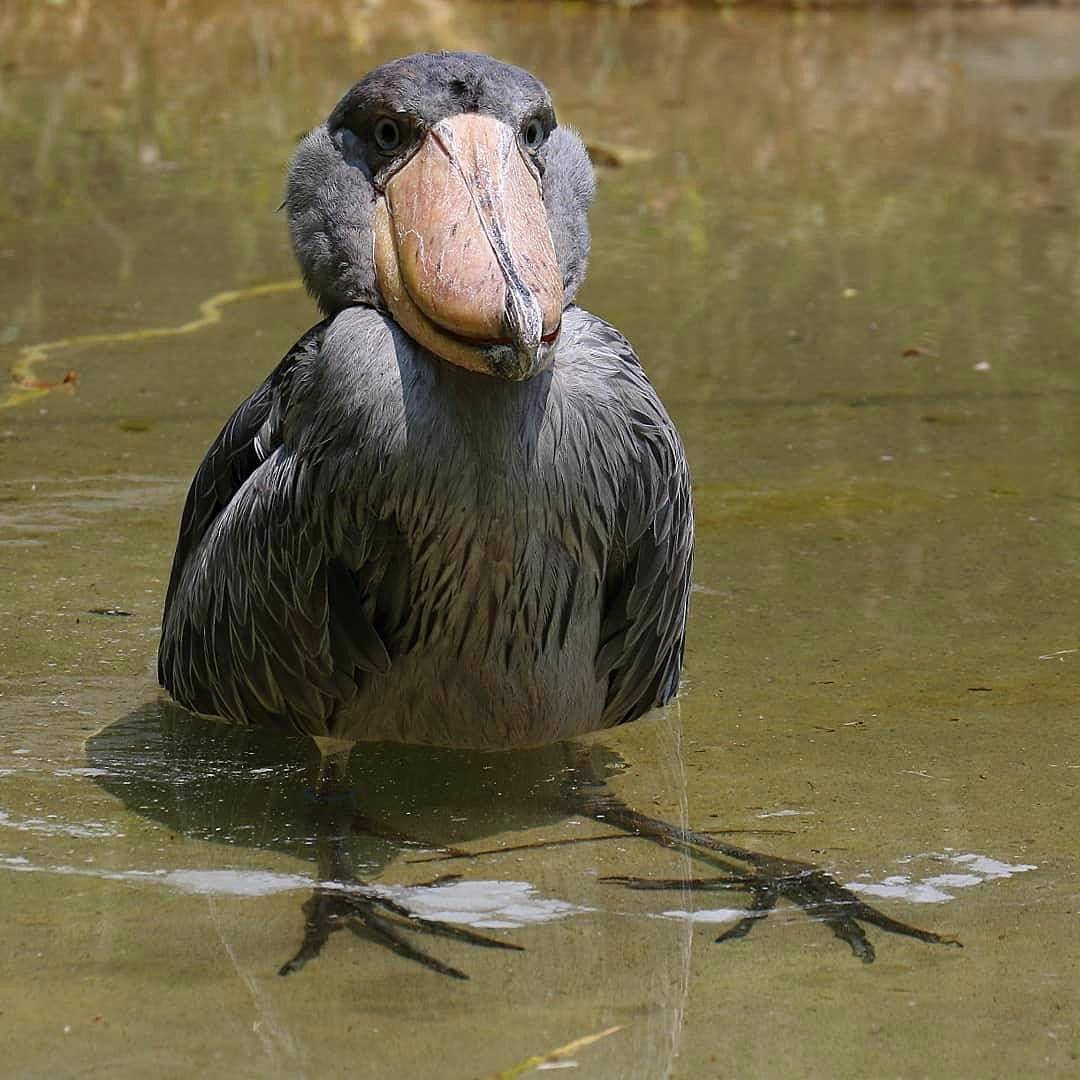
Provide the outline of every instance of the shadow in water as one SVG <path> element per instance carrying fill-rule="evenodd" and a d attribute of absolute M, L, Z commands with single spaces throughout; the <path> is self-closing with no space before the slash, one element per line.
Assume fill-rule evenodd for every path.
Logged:
<path fill-rule="evenodd" d="M 182 970 L 181 944 L 199 937 L 212 911 L 213 937 L 228 950 L 227 984 L 236 965 L 305 1054 L 317 1055 L 326 1030 L 304 1043 L 312 1015 L 377 1016 L 380 1026 L 410 1020 L 408 1038 L 374 1040 L 372 1075 L 447 1075 L 422 1049 L 441 1037 L 444 1010 L 469 1056 L 492 1039 L 488 1024 L 501 1025 L 496 1039 L 506 1057 L 587 1032 L 620 1033 L 589 1053 L 596 1075 L 667 1075 L 679 1043 L 689 977 L 691 923 L 680 919 L 626 918 L 638 905 L 623 890 L 597 886 L 597 869 L 604 858 L 622 864 L 621 845 L 580 845 L 471 863 L 462 859 L 382 873 L 404 850 L 459 845 L 485 849 L 537 838 L 537 829 L 582 813 L 573 796 L 599 791 L 624 764 L 609 748 L 559 744 L 525 752 L 464 752 L 389 744 L 358 744 L 337 788 L 343 802 L 314 796 L 319 757 L 310 741 L 207 720 L 162 700 L 145 704 L 88 738 L 85 752 L 93 781 L 135 814 L 185 838 L 183 843 L 165 844 L 130 829 L 124 875 L 142 886 L 154 879 L 177 893 L 207 893 L 209 904 L 170 905 L 172 923 L 162 920 L 165 954 Z M 367 940 L 361 944 L 341 933 L 312 968 L 293 978 L 278 979 L 313 958 L 334 929 L 351 929 Z M 270 852 L 302 858 L 311 868 L 297 875 Z M 657 867 L 654 848 L 635 849 L 641 870 Z M 543 829 L 547 840 L 577 839 L 577 829 Z M 468 880 L 432 886 L 432 877 L 461 870 Z M 667 771 L 678 754 L 672 742 L 658 765 Z M 672 870 L 688 864 L 674 852 L 662 862 Z M 439 975 L 472 976 L 469 984 L 445 982 Z M 597 824 L 579 831 L 593 835 L 615 831 Z M 364 827 L 371 820 L 390 836 L 373 835 Z M 307 1005 L 321 993 L 320 1015 Z M 445 997 L 449 985 L 469 987 Z"/>
<path fill-rule="evenodd" d="M 468 934 L 417 908 L 415 894 L 396 898 L 371 882 L 405 846 L 454 848 L 463 842 L 552 823 L 580 813 L 688 856 L 714 871 L 710 878 L 670 878 L 611 876 L 599 880 L 635 889 L 743 893 L 750 901 L 738 921 L 715 940 L 742 939 L 783 900 L 829 928 L 861 961 L 872 962 L 876 953 L 863 924 L 928 943 L 959 944 L 952 938 L 898 921 L 870 905 L 817 866 L 744 848 L 725 839 L 661 821 L 635 811 L 606 790 L 606 778 L 623 767 L 620 757 L 602 747 L 565 743 L 514 752 L 456 751 L 382 743 L 358 744 L 345 769 L 340 759 L 320 777 L 313 745 L 302 740 L 199 718 L 174 705 L 154 701 L 90 738 L 86 750 L 98 782 L 134 811 L 187 837 L 258 848 L 284 850 L 317 863 L 319 883 L 305 908 L 307 919 L 304 948 L 281 971 L 287 974 L 318 954 L 332 930 L 361 925 L 394 950 L 446 974 L 462 975 L 403 943 L 398 928 L 468 938 Z M 473 937 L 472 944 L 504 944 Z"/>
<path fill-rule="evenodd" d="M 97 783 L 136 813 L 183 836 L 225 844 L 284 851 L 315 862 L 320 828 L 311 803 L 318 757 L 311 740 L 204 719 L 166 701 L 146 703 L 88 739 L 87 756 Z M 610 749 L 565 743 L 511 752 L 462 751 L 384 743 L 360 743 L 352 753 L 344 782 L 356 796 L 354 870 L 365 878 L 378 872 L 403 846 L 450 847 L 486 836 L 553 823 L 578 811 L 566 799 L 568 791 L 596 788 L 625 765 Z"/>
<path fill-rule="evenodd" d="M 412 933 L 453 939 L 478 946 L 517 950 L 522 946 L 467 929 L 463 924 L 490 928 L 520 925 L 590 910 L 575 903 L 533 897 L 529 882 L 466 882 L 445 872 L 423 885 L 404 887 L 376 883 L 380 872 L 406 847 L 436 848 L 460 856 L 460 843 L 559 821 L 583 809 L 592 792 L 603 792 L 605 778 L 623 766 L 611 751 L 566 743 L 515 752 L 458 751 L 383 743 L 360 744 L 350 756 L 321 763 L 311 741 L 205 719 L 167 702 L 152 701 L 88 739 L 87 756 L 95 781 L 136 813 L 190 839 L 285 852 L 316 863 L 316 879 L 304 909 L 304 937 L 300 949 L 279 971 L 288 975 L 319 955 L 333 931 L 347 928 L 441 974 L 466 979 L 464 971 L 443 962 L 411 940 Z M 245 878 L 270 890 L 297 887 L 297 877 L 257 874 Z M 179 874 L 221 886 L 223 866 L 209 873 L 184 869 Z M 510 921 L 498 913 L 510 910 L 518 915 Z"/>

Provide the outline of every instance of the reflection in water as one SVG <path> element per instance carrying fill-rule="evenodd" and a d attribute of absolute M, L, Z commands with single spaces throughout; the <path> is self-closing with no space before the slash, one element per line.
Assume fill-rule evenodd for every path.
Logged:
<path fill-rule="evenodd" d="M 318 863 L 318 882 L 308 903 L 305 945 L 281 973 L 297 970 L 320 952 L 331 931 L 354 918 L 395 951 L 446 974 L 464 975 L 402 941 L 400 927 L 447 936 L 463 936 L 438 922 L 505 927 L 516 905 L 518 920 L 538 922 L 590 909 L 564 901 L 533 900 L 529 883 L 512 882 L 493 888 L 475 881 L 463 887 L 440 878 L 426 886 L 389 890 L 368 884 L 405 845 L 465 856 L 457 845 L 482 836 L 519 831 L 582 813 L 683 852 L 721 871 L 712 879 L 612 875 L 602 880 L 640 890 L 744 891 L 751 896 L 749 909 L 712 909 L 691 919 L 735 922 L 717 941 L 741 939 L 783 899 L 827 925 L 860 958 L 869 963 L 876 954 L 860 923 L 931 943 L 954 943 L 953 939 L 903 923 L 862 902 L 823 871 L 809 864 L 752 851 L 727 841 L 665 823 L 632 810 L 604 790 L 607 778 L 623 768 L 620 758 L 602 747 L 562 743 L 512 752 L 459 751 L 386 743 L 364 744 L 347 759 L 300 767 L 295 760 L 314 756 L 308 740 L 195 717 L 172 703 L 154 702 L 91 737 L 86 747 L 94 779 L 133 810 L 190 837 L 251 847 L 287 850 Z M 234 882 L 215 872 L 174 871 L 163 880 L 190 892 Z M 257 877 L 256 890 L 279 891 L 295 883 Z M 472 935 L 469 943 L 507 948 L 516 946 Z"/>
<path fill-rule="evenodd" d="M 503 928 L 548 921 L 591 910 L 579 904 L 543 897 L 528 882 L 458 881 L 454 874 L 427 886 L 360 886 L 356 880 L 376 877 L 404 846 L 464 855 L 456 845 L 479 837 L 518 831 L 565 818 L 573 809 L 572 797 L 622 768 L 621 760 L 608 750 L 561 744 L 508 753 L 446 750 L 386 743 L 366 744 L 351 756 L 347 774 L 314 788 L 311 741 L 196 717 L 171 703 L 154 701 L 96 734 L 87 742 L 88 774 L 135 812 L 188 837 L 247 847 L 283 850 L 318 862 L 317 886 L 307 905 L 309 943 L 283 971 L 296 969 L 319 952 L 329 933 L 348 918 L 360 918 L 387 945 L 446 974 L 462 975 L 401 941 L 400 928 L 462 936 L 440 924 Z M 302 876 L 218 868 L 105 873 L 109 878 L 154 881 L 182 891 L 210 895 L 266 895 L 314 883 Z M 472 944 L 515 946 L 473 936 Z"/>
<path fill-rule="evenodd" d="M 518 928 L 528 924 L 549 922 L 593 909 L 561 900 L 544 898 L 527 881 L 460 881 L 444 880 L 436 885 L 406 886 L 371 886 L 373 893 L 406 906 L 422 918 L 494 929 Z M 236 869 L 140 870 L 112 871 L 65 865 L 37 865 L 21 856 L 0 856 L 0 867 L 13 871 L 80 876 L 139 884 L 158 885 L 184 893 L 209 897 L 258 897 L 310 888 L 314 883 L 312 876 Z"/>
<path fill-rule="evenodd" d="M 424 964 L 449 975 L 464 971 L 497 993 L 503 965 L 509 977 L 528 978 L 536 994 L 590 994 L 616 977 L 649 988 L 624 1035 L 607 1053 L 619 1061 L 651 1061 L 649 1075 L 664 1075 L 678 1044 L 687 975 L 689 928 L 619 918 L 607 929 L 591 920 L 625 906 L 616 891 L 597 885 L 599 863 L 592 856 L 615 846 L 575 842 L 599 831 L 572 815 L 581 793 L 597 790 L 625 768 L 620 755 L 604 747 L 561 744 L 515 752 L 456 751 L 392 744 L 365 744 L 354 752 L 341 785 L 352 797 L 313 802 L 316 755 L 309 741 L 194 716 L 168 701 L 145 704 L 89 737 L 81 776 L 122 801 L 129 811 L 190 842 L 177 853 L 185 865 L 147 865 L 119 870 L 57 863 L 7 867 L 151 886 L 214 903 L 284 896 L 293 913 L 277 935 L 261 937 L 256 963 L 268 977 L 296 944 L 301 928 L 300 901 L 305 895 L 309 929 L 318 903 L 337 898 L 373 897 L 400 936 L 404 912 L 448 926 L 452 937 L 475 931 L 528 951 L 507 953 L 506 965 L 479 957 L 450 941 L 423 948 Z M 307 993 L 307 985 L 333 986 L 357 958 L 365 970 L 383 967 L 368 943 L 358 948 L 341 941 L 313 974 L 277 983 L 285 994 Z M 250 849 L 301 858 L 312 870 L 298 873 L 261 868 L 241 856 Z M 393 958 L 388 962 L 406 997 L 423 989 L 423 976 Z M 348 864 L 357 877 L 369 882 L 387 870 L 424 881 L 359 884 L 343 880 Z M 661 770 L 678 769 L 676 742 L 661 738 Z M 506 849 L 508 854 L 470 860 L 461 846 Z M 557 937 L 541 923 L 583 923 L 583 931 Z M 431 856 L 450 856 L 437 867 L 462 873 L 431 880 Z M 217 925 L 229 948 L 240 949 L 244 935 Z M 552 860 L 544 839 L 567 843 Z M 621 862 L 626 849 L 618 846 L 609 856 Z M 545 937 L 521 937 L 532 926 Z M 347 851 L 334 850 L 345 832 Z"/>
<path fill-rule="evenodd" d="M 911 903 L 934 904 L 946 902 L 955 898 L 955 890 L 980 885 L 986 882 L 1009 878 L 1016 874 L 1037 869 L 1033 864 L 1008 864 L 984 855 L 945 852 L 900 858 L 901 863 L 926 860 L 936 860 L 964 870 L 964 872 L 939 872 L 916 880 L 911 874 L 890 875 L 877 882 L 865 880 L 870 874 L 860 875 L 859 879 L 844 886 L 852 893 L 878 898 L 902 899 Z M 662 912 L 663 917 L 688 919 L 696 923 L 736 923 L 745 918 L 746 912 L 739 908 L 708 908 L 691 910 L 673 909 Z"/>
<path fill-rule="evenodd" d="M 94 780 L 136 812 L 184 835 L 223 843 L 284 850 L 313 859 L 316 836 L 309 791 L 318 757 L 310 740 L 196 717 L 170 702 L 154 702 L 141 707 L 88 739 L 87 753 Z M 618 755 L 599 745 L 587 748 L 565 743 L 514 752 L 459 751 L 386 743 L 364 744 L 350 757 L 346 782 L 356 795 L 364 827 L 379 834 L 359 857 L 358 870 L 376 873 L 403 843 L 419 848 L 450 847 L 493 834 L 524 829 L 564 818 L 568 812 L 567 791 L 573 786 L 598 785 L 625 767 Z"/>
<path fill-rule="evenodd" d="M 852 891 L 874 897 L 901 898 L 914 903 L 941 903 L 954 899 L 955 890 L 968 888 L 992 881 L 1003 880 L 1020 873 L 1036 870 L 1037 865 L 1021 863 L 1010 864 L 986 855 L 946 850 L 942 852 L 909 856 L 896 861 L 905 864 L 937 864 L 936 872 L 917 877 L 910 873 L 890 875 L 879 881 L 858 880 L 847 885 Z"/>

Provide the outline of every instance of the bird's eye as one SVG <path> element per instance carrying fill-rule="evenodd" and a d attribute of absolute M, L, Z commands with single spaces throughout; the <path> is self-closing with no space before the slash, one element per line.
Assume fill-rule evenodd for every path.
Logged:
<path fill-rule="evenodd" d="M 392 153 L 400 147 L 402 142 L 402 132 L 401 125 L 393 118 L 384 116 L 377 120 L 373 129 L 373 138 L 378 149 L 385 153 Z"/>
<path fill-rule="evenodd" d="M 527 123 L 522 131 L 522 140 L 527 150 L 534 152 L 540 148 L 548 135 L 540 118 L 534 117 Z"/>

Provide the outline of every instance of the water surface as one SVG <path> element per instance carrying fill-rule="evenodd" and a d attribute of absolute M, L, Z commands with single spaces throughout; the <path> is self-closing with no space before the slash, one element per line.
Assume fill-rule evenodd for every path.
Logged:
<path fill-rule="evenodd" d="M 483 1076 L 620 1024 L 570 1057 L 585 1077 L 1073 1075 L 1078 1057 L 1077 857 L 1080 378 L 1080 23 L 1060 12 L 797 16 L 696 10 L 606 11 L 575 5 L 307 5 L 272 13 L 246 3 L 160 14 L 153 5 L 22 4 L 0 13 L 0 359 L 24 380 L 0 390 L 0 856 L 7 963 L 0 989 L 0 1041 L 12 1075 Z M 681 858 L 631 838 L 430 863 L 435 845 L 474 851 L 606 832 L 600 825 L 554 812 L 546 796 L 567 766 L 566 747 L 506 761 L 375 748 L 352 764 L 358 798 L 400 836 L 359 845 L 358 871 L 445 916 L 526 946 L 524 954 L 429 943 L 472 979 L 452 982 L 346 934 L 289 980 L 275 973 L 300 942 L 303 902 L 317 873 L 305 788 L 306 748 L 197 722 L 161 702 L 151 668 L 180 504 L 193 468 L 225 417 L 316 317 L 295 278 L 278 203 L 291 146 L 362 72 L 392 55 L 427 47 L 482 48 L 535 70 L 603 161 L 585 303 L 632 339 L 683 433 L 695 476 L 700 531 L 685 687 L 678 708 L 589 742 L 589 765 L 632 805 L 666 818 L 745 831 L 736 842 L 822 865 L 896 917 L 960 936 L 962 952 L 872 933 L 879 959 L 861 965 L 825 929 L 787 908 L 740 942 L 713 946 L 737 895 L 626 893 L 597 881 L 605 873 L 686 874 Z M 407 891 L 451 870 L 463 881 L 440 891 Z M 89 335 L 95 339 L 33 354 L 24 347 Z M 222 292 L 226 303 L 200 318 L 198 305 Z"/>

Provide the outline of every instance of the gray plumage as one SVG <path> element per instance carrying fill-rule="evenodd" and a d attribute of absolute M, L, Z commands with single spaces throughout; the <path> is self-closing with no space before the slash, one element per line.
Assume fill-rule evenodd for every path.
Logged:
<path fill-rule="evenodd" d="M 329 119 L 302 142 L 290 171 L 286 203 L 293 242 L 306 282 L 327 317 L 303 336 L 259 389 L 238 408 L 205 456 L 188 494 L 165 607 L 159 663 L 159 679 L 178 701 L 194 711 L 351 741 L 381 739 L 489 749 L 536 745 L 634 719 L 676 694 L 681 663 L 689 592 L 693 524 L 688 470 L 679 437 L 630 346 L 615 329 L 571 303 L 585 273 L 592 172 L 579 138 L 556 124 L 546 90 L 528 73 L 482 56 L 438 54 L 404 59 L 379 69 L 348 92 Z M 519 132 L 535 116 L 553 126 L 528 162 L 538 179 L 566 304 L 558 337 L 537 374 L 513 382 L 450 364 L 413 341 L 387 312 L 372 259 L 372 213 L 385 181 L 408 161 L 405 151 L 387 166 L 366 144 L 372 120 L 388 111 L 423 132 L 444 117 L 472 112 L 492 116 Z"/>

